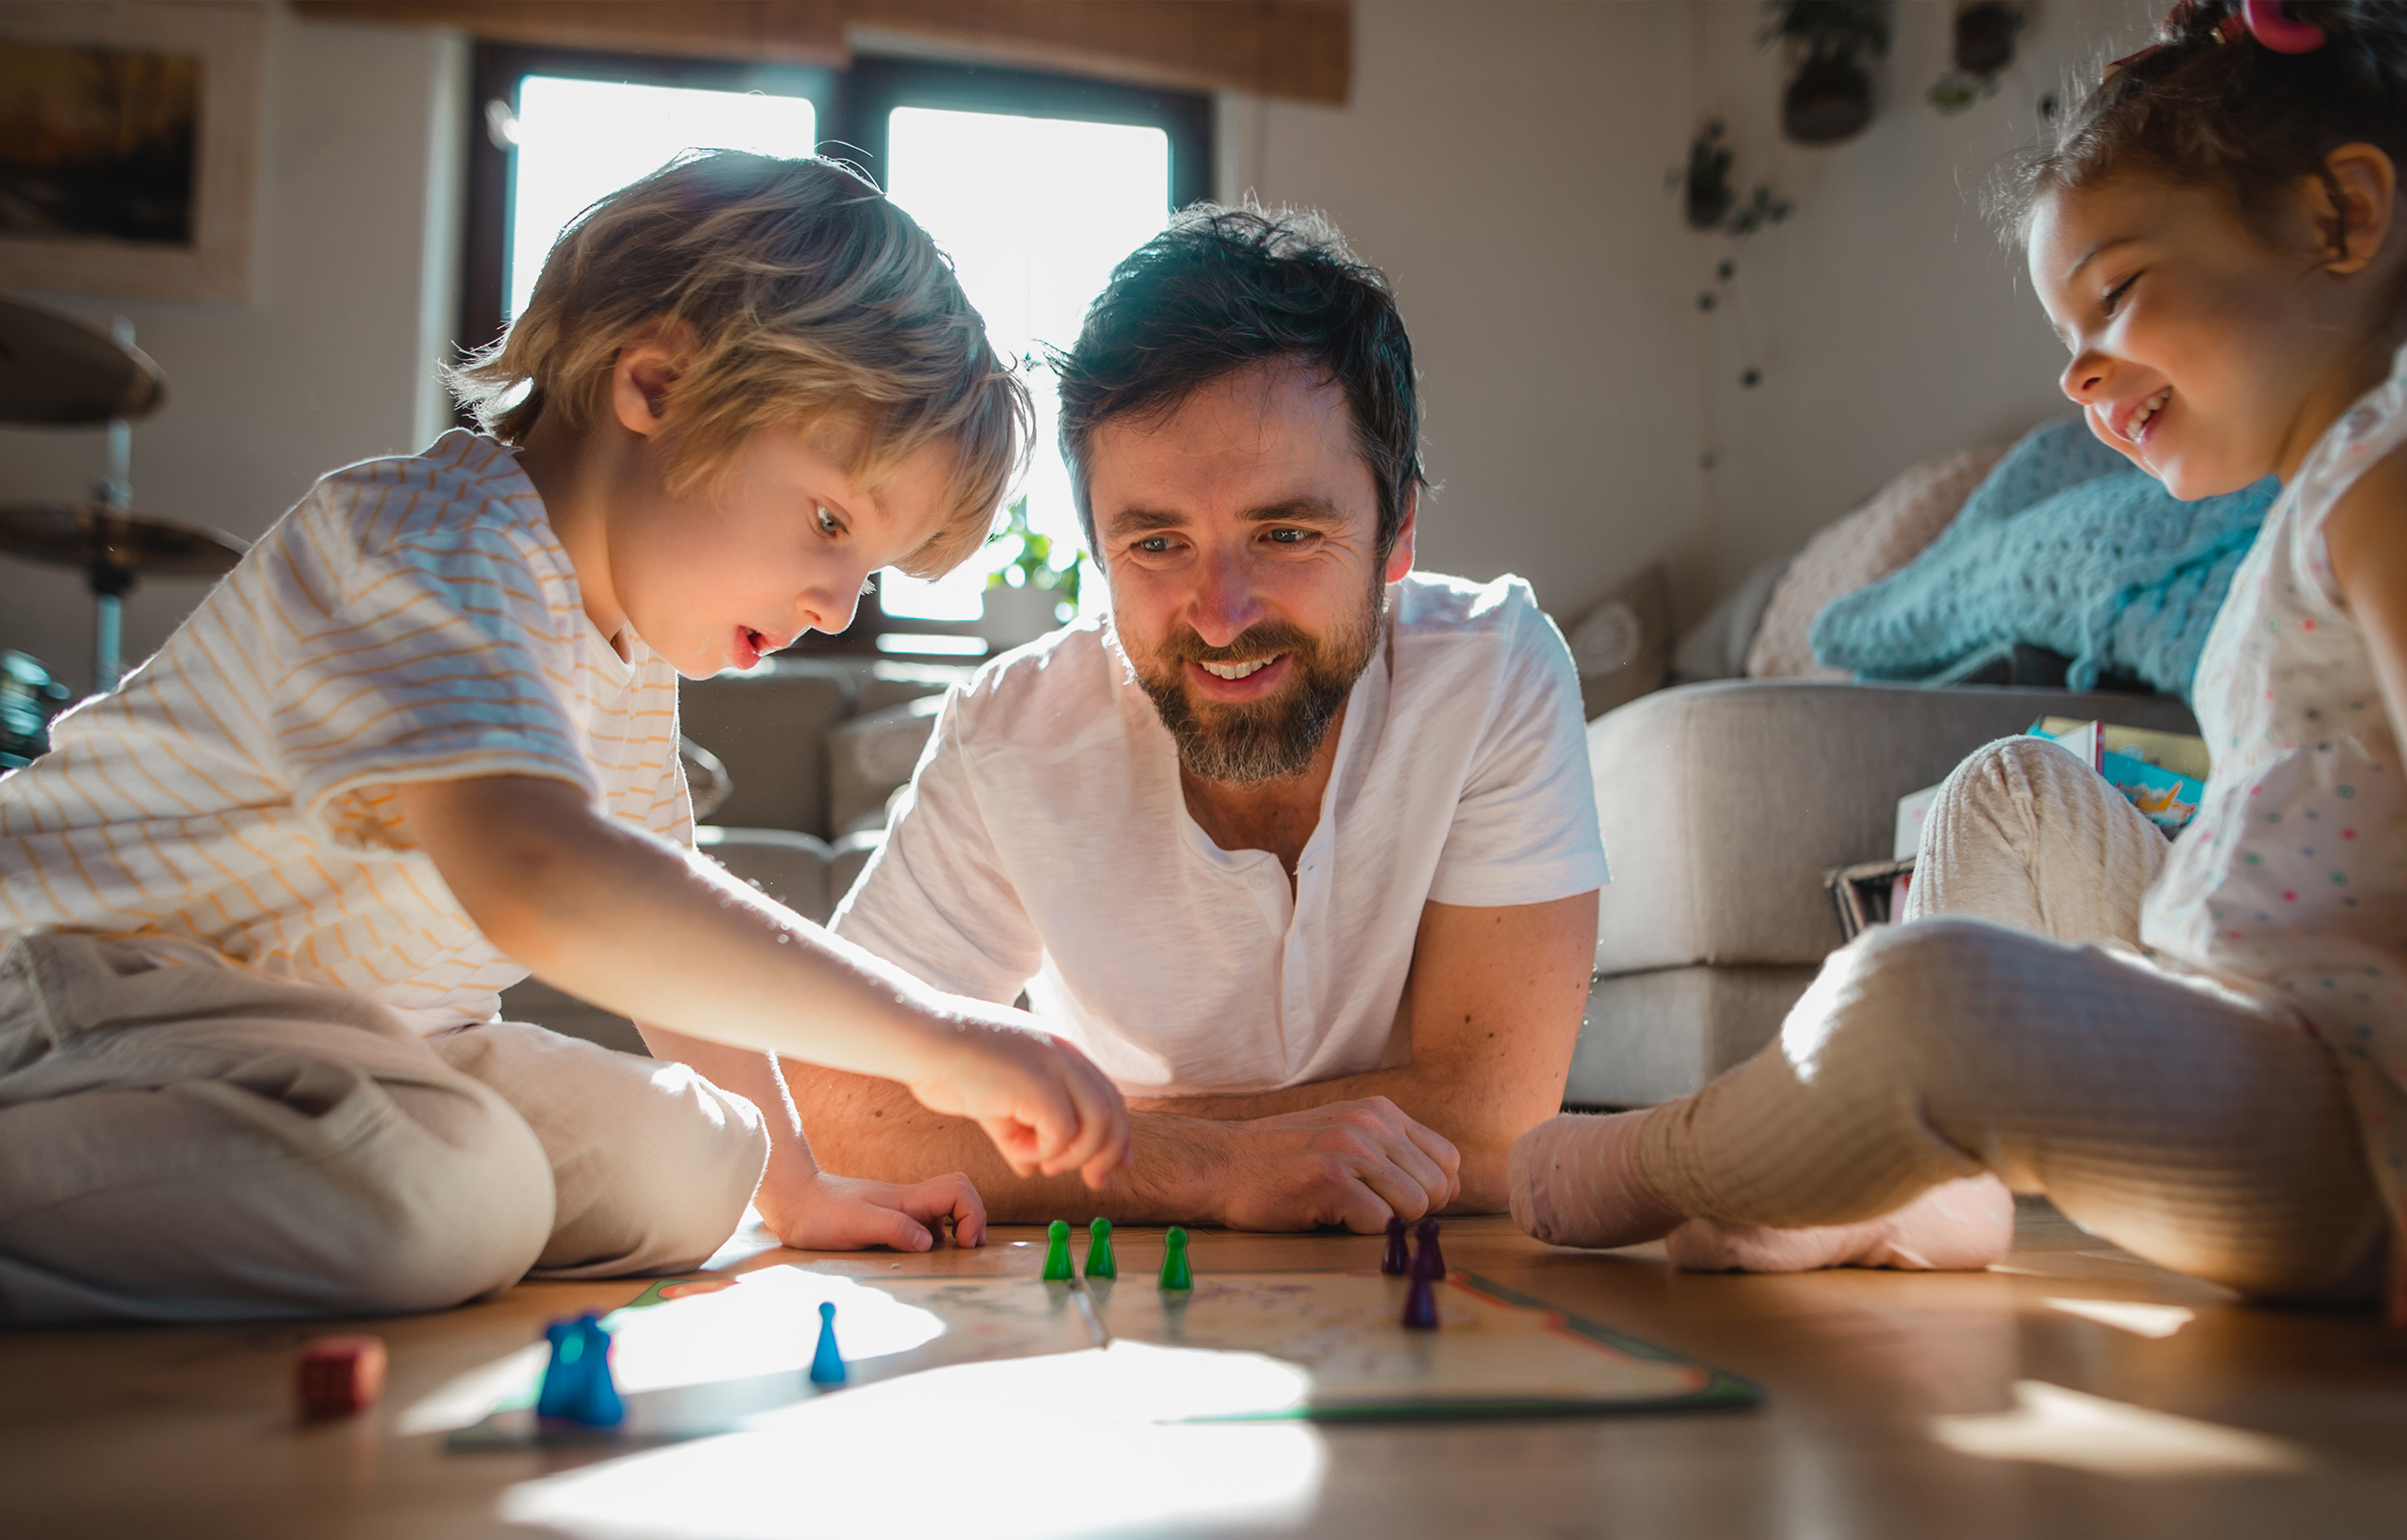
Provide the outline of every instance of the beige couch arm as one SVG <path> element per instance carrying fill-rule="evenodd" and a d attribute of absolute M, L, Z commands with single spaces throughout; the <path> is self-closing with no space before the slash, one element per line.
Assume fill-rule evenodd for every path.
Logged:
<path fill-rule="evenodd" d="M 1828 868 L 1888 855 L 1898 798 L 1942 780 L 1971 750 L 2053 713 L 2172 731 L 2195 731 L 2188 710 L 2172 698 L 2011 688 L 1894 686 L 1780 680 L 1732 680 L 1675 687 L 1643 697 L 1591 723 L 1587 732 L 1612 881 L 1601 896 L 1596 968 L 1599 976 L 1693 964 L 1816 964 L 1840 942 L 1839 927 L 1822 884 Z"/>

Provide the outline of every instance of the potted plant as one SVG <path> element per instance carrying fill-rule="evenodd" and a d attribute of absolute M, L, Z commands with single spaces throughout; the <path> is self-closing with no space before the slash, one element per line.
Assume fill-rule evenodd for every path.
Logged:
<path fill-rule="evenodd" d="M 1001 651 L 1048 633 L 1075 615 L 1080 573 L 1075 547 L 1056 548 L 1055 541 L 1029 528 L 1024 495 L 1008 506 L 1006 526 L 995 538 L 996 542 L 1017 542 L 1017 550 L 991 574 L 983 597 L 983 616 L 976 629 Z"/>
<path fill-rule="evenodd" d="M 1782 132 L 1796 142 L 1820 145 L 1840 142 L 1859 133 L 1873 117 L 1873 81 L 1867 64 L 1885 56 L 1890 37 L 1887 0 L 1768 0 L 1770 16 L 1761 40 L 1782 42 L 1791 59 L 1791 77 L 1782 96 Z"/>

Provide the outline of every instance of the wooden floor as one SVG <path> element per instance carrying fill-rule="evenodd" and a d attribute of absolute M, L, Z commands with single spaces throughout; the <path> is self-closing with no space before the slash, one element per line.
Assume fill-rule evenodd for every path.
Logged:
<path fill-rule="evenodd" d="M 2407 1534 L 2407 1342 L 2364 1316 L 2261 1310 L 2155 1270 L 2033 1208 L 2009 1264 L 1986 1274 L 1920 1276 L 1853 1271 L 1779 1278 L 1679 1275 L 1649 1252 L 1563 1252 L 1525 1240 L 1501 1218 L 1447 1225 L 1449 1262 L 1760 1382 L 1771 1399 L 1755 1411 L 1439 1425 L 1063 1428 L 1058 1439 L 1028 1436 L 1043 1407 L 994 1406 L 1006 1461 L 956 1424 L 867 1458 L 751 1433 L 636 1454 L 448 1452 L 441 1430 L 477 1398 L 476 1373 L 527 1348 L 549 1319 L 631 1298 L 633 1285 L 531 1285 L 471 1309 L 369 1323 L 392 1348 L 392 1385 L 376 1412 L 342 1424 L 297 1425 L 287 1398 L 298 1327 L 129 1329 L 0 1335 L 0 1536 L 314 1536 L 940 1534 L 1268 1533 L 1334 1536 L 1931 1537 L 2324 1537 Z M 1196 1233 L 1198 1269 L 1368 1266 L 1376 1240 Z M 1035 1271 L 1042 1236 L 1007 1228 L 984 1250 L 816 1258 L 846 1272 Z M 1157 1264 L 1159 1231 L 1118 1234 L 1125 1270 Z M 738 1237 L 720 1266 L 799 1259 Z"/>

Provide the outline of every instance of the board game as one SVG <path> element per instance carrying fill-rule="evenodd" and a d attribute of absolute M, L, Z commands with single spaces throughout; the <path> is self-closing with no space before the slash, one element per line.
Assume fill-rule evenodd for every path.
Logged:
<path fill-rule="evenodd" d="M 528 1382 L 450 1441 L 463 1450 L 591 1441 L 654 1443 L 738 1430 L 760 1416 L 838 1388 L 811 1382 L 824 1304 L 832 1304 L 848 1384 L 859 1385 L 955 1366 L 1051 1355 L 1092 1354 L 1161 1369 L 1203 1390 L 1159 1416 L 1165 1421 L 1433 1419 L 1602 1413 L 1754 1405 L 1763 1395 L 1752 1383 L 1547 1306 L 1472 1272 L 1449 1271 L 1436 1285 L 1436 1327 L 1411 1331 L 1399 1323 L 1409 1282 L 1369 1270 L 1200 1273 L 1187 1290 L 1163 1291 L 1151 1278 L 1043 1280 L 1029 1275 L 862 1277 L 783 1264 L 741 1274 L 662 1280 L 605 1319 L 624 1419 L 609 1428 L 582 1428 L 534 1414 L 541 1354 L 530 1356 Z"/>

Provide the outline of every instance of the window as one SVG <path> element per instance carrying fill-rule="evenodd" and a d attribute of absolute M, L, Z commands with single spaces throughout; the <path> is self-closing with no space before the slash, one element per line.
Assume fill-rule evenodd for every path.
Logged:
<path fill-rule="evenodd" d="M 1024 588 L 1031 566 L 1043 583 L 1083 558 L 1066 474 L 1053 448 L 1057 401 L 1044 348 L 1068 346 L 1111 266 L 1158 229 L 1169 210 L 1209 195 L 1210 106 L 1205 97 L 977 66 L 864 59 L 842 71 L 479 46 L 461 314 L 463 342 L 479 346 L 496 337 L 525 299 L 556 234 L 590 202 L 690 147 L 733 147 L 787 156 L 819 150 L 864 167 L 948 252 L 999 353 L 1025 360 L 1036 409 L 1036 449 L 1006 534 L 955 573 L 931 584 L 889 571 L 841 636 L 804 638 L 797 649 L 965 657 L 989 650 L 979 633 L 986 586 L 995 573 Z M 1014 603 L 1021 617 L 1045 607 L 1032 594 Z M 1048 547 L 1042 560 L 1019 559 L 1037 540 Z"/>

